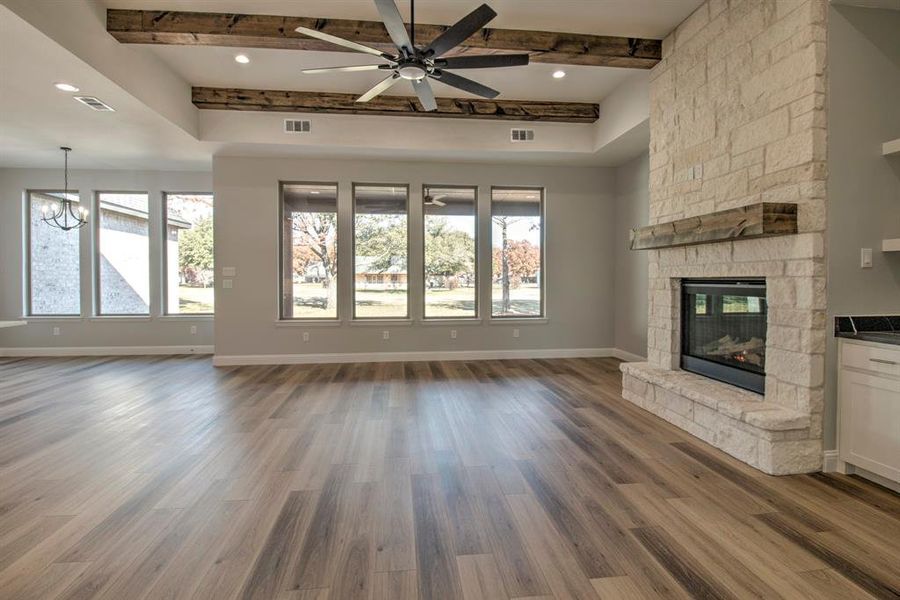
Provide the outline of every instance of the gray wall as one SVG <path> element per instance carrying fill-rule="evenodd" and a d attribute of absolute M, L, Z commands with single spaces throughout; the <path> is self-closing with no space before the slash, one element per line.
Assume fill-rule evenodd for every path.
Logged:
<path fill-rule="evenodd" d="M 881 253 L 881 239 L 900 237 L 900 156 L 881 157 L 881 143 L 900 137 L 900 11 L 867 9 L 832 5 L 829 10 L 828 45 L 829 67 L 828 120 L 828 185 L 829 211 L 827 237 L 828 251 L 828 306 L 829 330 L 835 314 L 900 314 L 900 253 Z M 825 442 L 826 448 L 835 448 L 836 364 L 836 341 L 829 335 L 827 348 Z M 860 248 L 873 248 L 873 269 L 860 269 Z"/>
<path fill-rule="evenodd" d="M 31 317 L 27 326 L 0 330 L 0 348 L 96 347 L 115 346 L 196 346 L 213 344 L 213 322 L 211 318 L 185 316 L 161 317 L 162 299 L 160 282 L 162 277 L 160 219 L 151 219 L 151 288 L 153 292 L 149 317 L 92 317 L 92 268 L 89 225 L 73 234 L 82 236 L 81 255 L 81 317 L 63 318 Z M 0 169 L 0 321 L 22 318 L 24 306 L 23 271 L 24 191 L 28 189 L 59 189 L 62 183 L 62 169 Z M 206 192 L 212 189 L 211 173 L 190 172 L 72 171 L 69 178 L 70 188 L 79 192 L 82 200 L 93 199 L 94 191 L 132 191 L 149 193 L 151 215 L 162 215 L 162 192 Z M 52 336 L 53 327 L 60 327 L 60 335 Z M 197 325 L 197 334 L 190 334 L 191 325 Z"/>
<path fill-rule="evenodd" d="M 214 175 L 217 283 L 216 355 L 226 356 L 337 353 L 608 348 L 614 346 L 613 300 L 615 222 L 614 173 L 613 169 L 359 161 L 333 161 L 275 158 L 218 157 L 214 159 Z M 448 325 L 382 325 L 350 323 L 352 274 L 346 266 L 339 277 L 339 310 L 344 319 L 340 325 L 277 324 L 278 274 L 278 180 L 339 182 L 339 231 L 349 232 L 351 217 L 351 182 L 410 184 L 410 288 L 422 285 L 421 193 L 423 184 L 476 184 L 479 192 L 479 242 L 484 249 L 489 245 L 490 224 L 488 210 L 491 185 L 545 186 L 546 190 L 547 319 L 543 322 L 493 323 L 485 317 L 480 324 L 455 325 L 459 338 L 450 340 Z M 339 260 L 348 265 L 352 250 L 349 235 L 339 238 Z M 223 267 L 236 267 L 233 289 L 221 289 Z M 490 252 L 482 252 L 479 267 L 484 282 L 490 269 Z M 482 311 L 489 306 L 490 287 L 483 284 L 480 296 Z M 412 318 L 420 319 L 422 308 L 411 295 Z M 390 330 L 390 340 L 382 340 L 383 329 Z M 520 338 L 513 338 L 512 328 L 520 328 Z M 304 332 L 310 332 L 310 342 L 301 341 Z"/>
<path fill-rule="evenodd" d="M 616 348 L 643 357 L 647 355 L 648 281 L 648 259 L 646 251 L 629 251 L 630 229 L 648 224 L 649 204 L 649 153 L 644 154 L 617 168 L 615 178 L 615 265 L 614 336 Z"/>

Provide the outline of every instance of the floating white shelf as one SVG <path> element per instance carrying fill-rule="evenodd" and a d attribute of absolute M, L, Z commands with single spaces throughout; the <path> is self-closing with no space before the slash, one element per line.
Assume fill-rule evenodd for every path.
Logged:
<path fill-rule="evenodd" d="M 893 239 L 884 239 L 882 242 L 882 252 L 900 252 L 900 238 L 895 238 Z"/>
<path fill-rule="evenodd" d="M 885 156 L 896 154 L 900 154 L 900 138 L 893 140 L 883 143 L 882 154 Z"/>
<path fill-rule="evenodd" d="M 0 328 L 6 328 L 10 327 L 23 326 L 27 324 L 23 319 L 18 321 L 0 321 Z"/>

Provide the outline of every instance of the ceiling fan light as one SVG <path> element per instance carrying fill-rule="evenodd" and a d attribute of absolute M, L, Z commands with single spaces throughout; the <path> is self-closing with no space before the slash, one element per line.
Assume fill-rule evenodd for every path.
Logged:
<path fill-rule="evenodd" d="M 397 72 L 401 78 L 408 80 L 421 80 L 425 78 L 428 72 L 421 66 L 414 64 L 408 64 L 400 67 Z"/>

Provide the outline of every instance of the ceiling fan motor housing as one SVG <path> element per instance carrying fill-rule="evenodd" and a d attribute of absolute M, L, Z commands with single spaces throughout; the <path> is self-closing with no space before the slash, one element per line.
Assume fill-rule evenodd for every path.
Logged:
<path fill-rule="evenodd" d="M 411 59 L 399 63 L 396 70 L 400 77 L 407 80 L 422 80 L 429 74 L 430 68 L 425 62 L 418 59 Z"/>

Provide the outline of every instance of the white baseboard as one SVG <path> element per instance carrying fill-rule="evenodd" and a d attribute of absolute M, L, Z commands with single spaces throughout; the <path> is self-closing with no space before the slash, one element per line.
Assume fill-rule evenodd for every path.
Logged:
<path fill-rule="evenodd" d="M 839 472 L 839 465 L 838 450 L 827 450 L 823 452 L 823 472 L 830 473 Z"/>
<path fill-rule="evenodd" d="M 199 346 L 109 346 L 87 347 L 30 347 L 0 348 L 0 357 L 41 357 L 64 356 L 110 356 L 133 355 L 174 355 L 197 354 L 214 354 L 214 345 L 201 345 Z"/>
<path fill-rule="evenodd" d="M 350 353 L 241 355 L 213 355 L 213 366 L 269 365 L 280 364 L 313 364 L 367 362 L 482 360 L 552 358 L 601 357 L 610 357 L 617 356 L 617 350 L 610 348 L 586 348 L 582 349 L 542 349 L 520 350 L 464 351 L 400 352 Z"/>
<path fill-rule="evenodd" d="M 616 348 L 614 348 L 612 356 L 626 362 L 644 362 L 648 359 L 644 356 L 641 356 L 627 351 Z"/>

